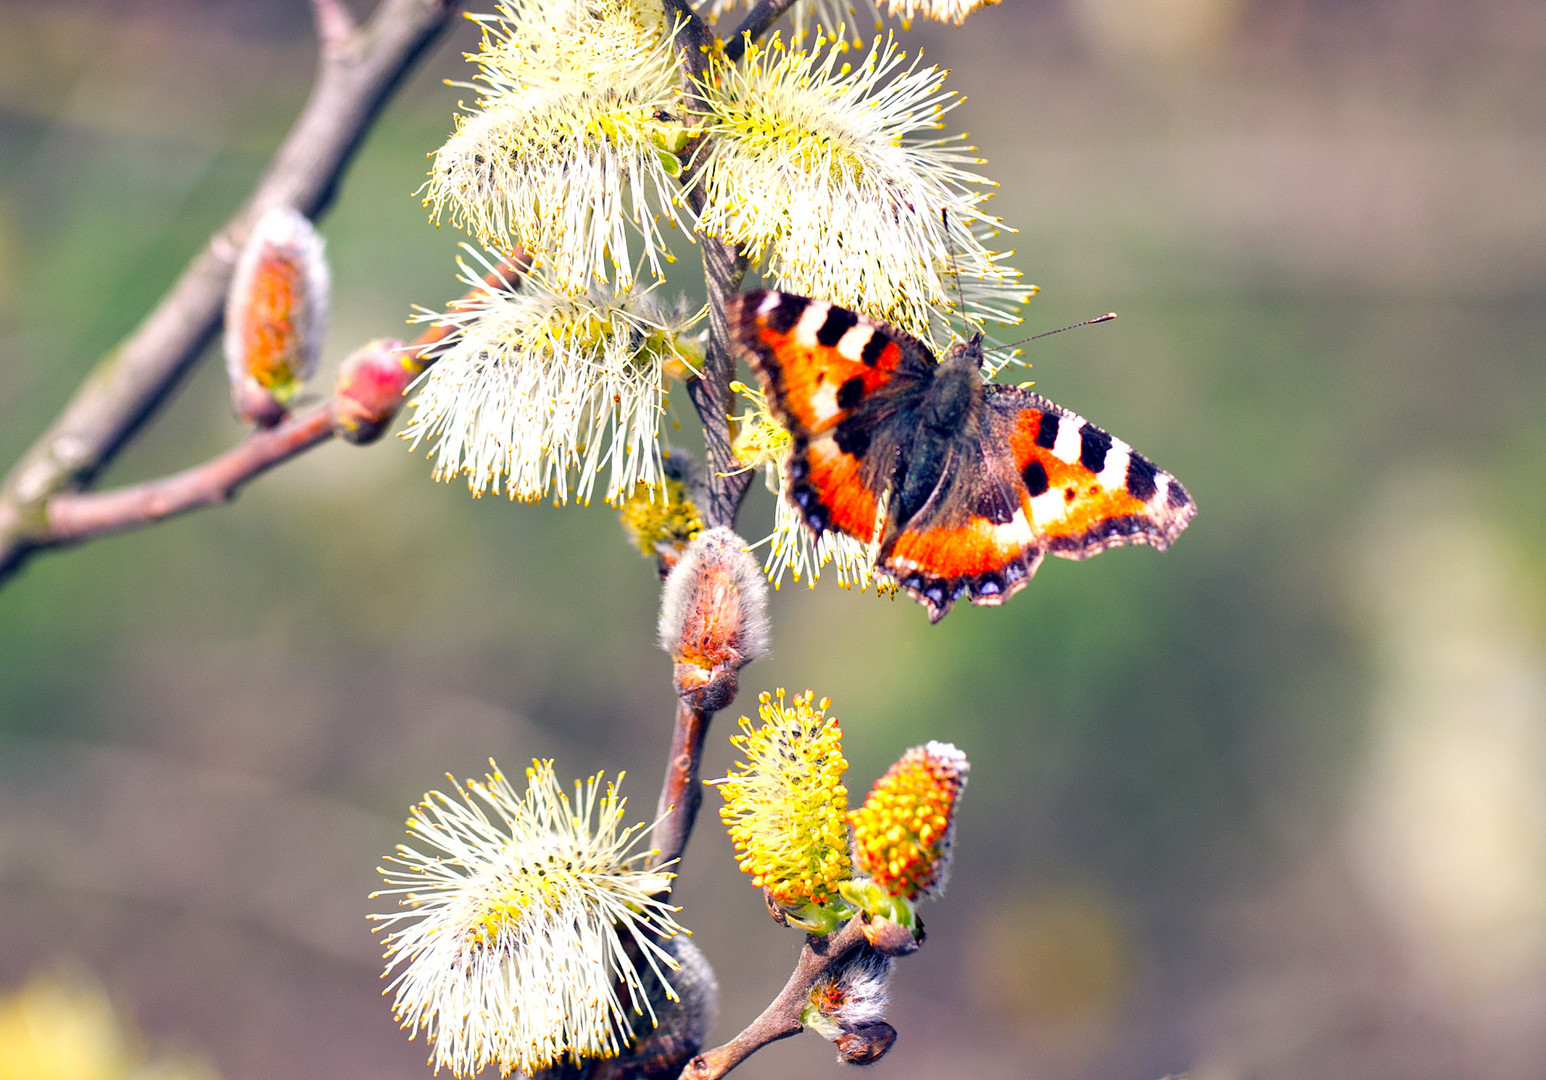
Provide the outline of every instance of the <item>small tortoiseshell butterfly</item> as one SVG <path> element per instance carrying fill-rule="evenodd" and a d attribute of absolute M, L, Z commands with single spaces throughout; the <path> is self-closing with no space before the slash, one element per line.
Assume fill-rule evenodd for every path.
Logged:
<path fill-rule="evenodd" d="M 983 379 L 981 335 L 952 347 L 941 362 L 921 340 L 828 303 L 773 291 L 755 290 L 732 297 L 726 307 L 732 340 L 756 372 L 772 409 L 794 440 L 785 468 L 785 490 L 816 535 L 831 529 L 877 546 L 875 572 L 880 579 L 907 589 L 937 623 L 960 598 L 982 605 L 1000 605 L 1028 582 L 1046 553 L 1080 560 L 1115 546 L 1140 543 L 1164 550 L 1191 520 L 1196 506 L 1180 483 L 1118 439 L 1027 389 L 995 384 Z"/>

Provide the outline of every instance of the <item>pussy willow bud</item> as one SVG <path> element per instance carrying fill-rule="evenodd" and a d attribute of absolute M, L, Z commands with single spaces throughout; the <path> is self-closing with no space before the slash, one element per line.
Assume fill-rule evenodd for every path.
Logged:
<path fill-rule="evenodd" d="M 678 935 L 664 943 L 665 950 L 673 956 L 679 966 L 665 975 L 676 997 L 669 998 L 657 981 L 649 988 L 649 999 L 659 1023 L 644 1033 L 635 1046 L 626 1053 L 627 1062 L 645 1077 L 675 1077 L 703 1047 L 718 1008 L 718 985 L 711 966 L 698 948 L 686 936 Z M 643 1016 L 636 1021 L 636 1027 L 649 1027 Z"/>
<path fill-rule="evenodd" d="M 895 1032 L 884 1020 L 888 999 L 888 988 L 895 961 L 861 945 L 837 971 L 817 981 L 810 990 L 800 1018 L 804 1025 L 837 1045 L 840 1060 L 855 1064 L 869 1064 L 883 1056 L 895 1040 Z"/>
<path fill-rule="evenodd" d="M 305 216 L 287 206 L 270 209 L 258 220 L 238 261 L 227 299 L 224 342 L 234 410 L 241 420 L 269 427 L 284 416 L 288 403 L 316 369 L 326 331 L 330 275 L 321 239 Z"/>
<path fill-rule="evenodd" d="M 897 1036 L 896 1030 L 886 1022 L 882 1021 L 850 1031 L 846 1031 L 835 1040 L 839 1060 L 844 1063 L 858 1065 L 874 1064 L 890 1050 Z"/>
<path fill-rule="evenodd" d="M 713 711 L 726 707 L 737 693 L 739 669 L 768 651 L 767 585 L 741 538 L 728 528 L 718 528 L 702 533 L 688 545 L 665 583 L 659 625 L 660 644 L 673 657 L 676 692 L 695 708 Z"/>
<path fill-rule="evenodd" d="M 335 435 L 353 444 L 362 445 L 375 441 L 388 427 L 404 403 L 404 391 L 424 368 L 416 352 L 404 351 L 402 341 L 394 339 L 376 339 L 358 348 L 345 359 L 339 369 L 333 404 L 333 428 Z"/>

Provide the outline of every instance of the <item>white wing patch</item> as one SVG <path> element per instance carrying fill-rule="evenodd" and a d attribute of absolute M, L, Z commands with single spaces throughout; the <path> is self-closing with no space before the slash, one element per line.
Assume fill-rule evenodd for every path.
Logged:
<path fill-rule="evenodd" d="M 1096 478 L 1105 490 L 1125 491 L 1127 484 L 1127 474 L 1131 457 L 1131 446 L 1112 436 L 1110 448 L 1106 454 L 1104 466 Z"/>
<path fill-rule="evenodd" d="M 837 349 L 840 355 L 851 362 L 857 362 L 861 361 L 864 348 L 869 342 L 875 331 L 874 327 L 863 323 L 859 323 L 849 329 L 838 342 Z"/>
<path fill-rule="evenodd" d="M 1080 417 L 1071 413 L 1065 413 L 1059 420 L 1056 438 L 1051 451 L 1052 455 L 1067 464 L 1073 464 L 1079 461 L 1082 450 L 1081 432 L 1087 423 Z"/>
<path fill-rule="evenodd" d="M 827 320 L 831 305 L 825 302 L 812 301 L 806 307 L 792 333 L 794 340 L 804 348 L 813 349 L 818 346 L 818 333 Z"/>

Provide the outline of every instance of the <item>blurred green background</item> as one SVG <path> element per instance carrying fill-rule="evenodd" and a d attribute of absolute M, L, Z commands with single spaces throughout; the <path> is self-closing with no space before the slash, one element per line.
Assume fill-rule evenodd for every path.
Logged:
<path fill-rule="evenodd" d="M 1034 299 L 1027 333 L 1117 309 L 1118 322 L 1030 346 L 1038 389 L 1131 442 L 1186 482 L 1201 511 L 1170 554 L 1121 549 L 1082 566 L 1055 560 L 1005 609 L 957 611 L 935 628 L 915 604 L 787 584 L 773 603 L 775 656 L 745 672 L 743 710 L 763 687 L 815 688 L 843 721 L 855 797 L 905 748 L 932 737 L 956 741 L 974 761 L 949 896 L 925 910 L 930 942 L 898 970 L 893 1020 L 902 1034 L 875 1076 L 1145 1080 L 1189 1068 L 1194 1078 L 1546 1078 L 1546 46 L 1546 9 L 1535 0 L 1009 0 L 954 29 L 919 24 L 907 36 L 968 100 L 948 119 L 983 151 Z M 63 961 L 95 972 L 156 1045 L 195 1047 L 229 1080 L 426 1076 L 425 1047 L 398 1034 L 380 989 L 366 895 L 411 803 L 445 777 L 554 755 L 561 775 L 624 770 L 638 818 L 653 808 L 670 722 L 669 661 L 652 644 L 657 584 L 606 508 L 528 508 L 431 481 L 428 463 L 393 440 L 366 451 L 331 444 L 251 486 L 234 505 L 36 560 L 0 593 L 0 990 Z M 307 93 L 315 51 L 301 0 L 120 0 L 65 4 L 0 2 L 0 460 L 11 462 L 245 195 Z M 463 23 L 418 72 L 370 137 L 324 221 L 336 288 L 327 362 L 454 294 L 455 230 L 431 228 L 413 194 L 450 126 L 474 33 Z M 735 867 L 710 792 L 677 896 L 724 988 L 716 1042 L 729 1037 L 781 987 L 798 946 Z M 117 484 L 182 468 L 238 440 L 217 361 L 204 366 L 103 480 Z M 807 1035 L 769 1048 L 739 1071 L 747 1080 L 840 1075 L 828 1044 Z M 717 720 L 704 775 L 724 775 L 736 710 Z M 759 536 L 772 511 L 759 493 L 742 531 Z"/>

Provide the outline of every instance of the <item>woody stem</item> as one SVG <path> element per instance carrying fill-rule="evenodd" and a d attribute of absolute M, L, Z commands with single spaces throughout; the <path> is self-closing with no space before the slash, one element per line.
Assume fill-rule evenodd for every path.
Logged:
<path fill-rule="evenodd" d="M 824 976 L 836 970 L 864 940 L 861 917 L 855 917 L 839 930 L 827 936 L 808 935 L 794 971 L 780 993 L 756 1019 L 727 1043 L 698 1055 L 682 1071 L 678 1080 L 717 1080 L 758 1050 L 770 1043 L 799 1033 L 804 1027 L 800 1017 L 806 1006 L 811 988 Z"/>
<path fill-rule="evenodd" d="M 309 100 L 245 205 L 208 243 L 139 326 L 97 365 L 64 409 L 10 471 L 0 488 L 0 582 L 15 572 L 31 553 L 47 545 L 47 505 L 58 494 L 87 487 L 166 401 L 178 382 L 192 369 L 217 331 L 236 256 L 260 215 L 273 206 L 289 205 L 313 217 L 333 198 L 339 178 L 366 133 L 411 66 L 446 26 L 460 4 L 455 0 L 382 0 L 368 22 L 356 25 L 340 3 L 315 4 L 321 46 L 318 74 Z"/>
<path fill-rule="evenodd" d="M 220 455 L 173 475 L 103 492 L 63 492 L 43 503 L 29 529 L 32 551 L 60 547 L 156 523 L 182 513 L 231 501 L 243 486 L 269 470 L 332 438 L 335 399 L 329 397 L 319 408 L 303 416 L 290 416 L 271 429 L 252 432 L 245 440 Z M 402 361 L 421 371 L 435 362 L 428 350 L 447 336 L 448 327 L 432 326 L 415 340 Z M 507 261 L 485 278 L 486 288 L 506 287 L 519 271 L 519 263 Z M 0 526 L 4 526 L 10 507 L 0 501 Z"/>
<path fill-rule="evenodd" d="M 652 846 L 658 852 L 653 861 L 658 866 L 679 861 L 689 840 L 702 799 L 700 767 L 704 743 L 713 714 L 697 708 L 678 698 L 672 743 L 657 810 L 657 819 L 652 835 Z"/>
<path fill-rule="evenodd" d="M 725 56 L 732 61 L 738 61 L 743 54 L 748 41 L 756 42 L 792 4 L 795 0 L 760 0 L 734 30 L 725 44 Z"/>

